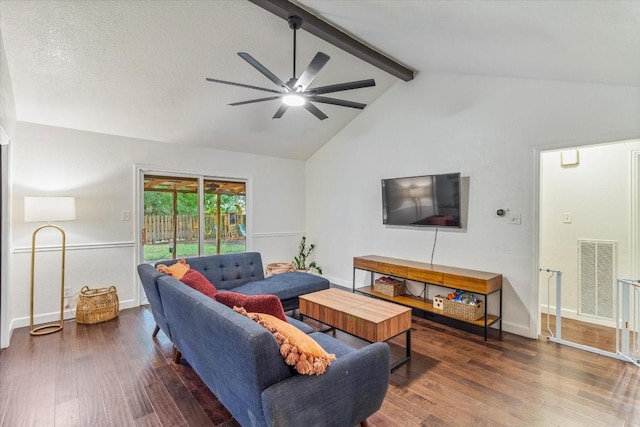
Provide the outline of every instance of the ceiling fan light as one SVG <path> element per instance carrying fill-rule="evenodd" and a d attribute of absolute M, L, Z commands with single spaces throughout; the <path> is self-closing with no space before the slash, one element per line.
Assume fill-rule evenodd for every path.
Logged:
<path fill-rule="evenodd" d="M 303 95 L 297 94 L 288 94 L 282 97 L 282 99 L 283 103 L 289 106 L 295 107 L 304 105 L 306 101 L 305 97 Z"/>

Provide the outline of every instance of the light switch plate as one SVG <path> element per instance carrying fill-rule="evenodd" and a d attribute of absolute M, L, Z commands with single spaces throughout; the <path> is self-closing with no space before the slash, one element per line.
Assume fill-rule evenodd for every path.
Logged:
<path fill-rule="evenodd" d="M 508 216 L 509 224 L 514 225 L 520 225 L 521 223 L 521 214 L 519 213 L 509 213 L 509 218 Z"/>

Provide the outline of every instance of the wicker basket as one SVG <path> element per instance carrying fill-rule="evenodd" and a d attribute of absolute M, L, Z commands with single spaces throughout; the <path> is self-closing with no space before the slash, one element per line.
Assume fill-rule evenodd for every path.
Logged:
<path fill-rule="evenodd" d="M 446 299 L 444 299 L 444 307 L 443 311 L 448 314 L 468 320 L 474 321 L 480 318 L 484 315 L 484 301 L 478 301 L 477 305 L 466 304 Z"/>
<path fill-rule="evenodd" d="M 81 290 L 79 295 L 76 313 L 76 322 L 86 324 L 92 324 L 107 321 L 113 319 L 119 315 L 119 302 L 116 287 L 112 286 L 105 288 L 90 289 L 88 286 L 84 286 Z"/>
<path fill-rule="evenodd" d="M 265 273 L 265 277 L 268 277 L 279 274 L 295 271 L 293 264 L 289 263 L 271 263 L 267 265 Z"/>
<path fill-rule="evenodd" d="M 393 279 L 386 278 L 386 280 L 376 279 L 374 283 L 374 291 L 393 297 L 405 294 L 405 282 Z"/>

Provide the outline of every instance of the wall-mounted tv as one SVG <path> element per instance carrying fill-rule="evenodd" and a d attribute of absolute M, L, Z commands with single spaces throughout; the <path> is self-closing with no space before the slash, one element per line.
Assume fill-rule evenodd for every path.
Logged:
<path fill-rule="evenodd" d="M 429 175 L 386 179 L 382 179 L 382 190 L 383 224 L 398 226 L 415 226 L 448 227 L 461 228 L 461 184 L 460 173 L 451 173 L 447 174 Z"/>

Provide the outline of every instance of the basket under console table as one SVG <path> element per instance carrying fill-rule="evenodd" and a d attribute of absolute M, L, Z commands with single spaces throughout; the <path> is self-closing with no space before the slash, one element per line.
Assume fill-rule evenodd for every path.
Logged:
<path fill-rule="evenodd" d="M 487 340 L 487 332 L 490 327 L 498 322 L 500 334 L 502 333 L 502 275 L 500 274 L 413 261 L 373 255 L 353 257 L 353 292 L 383 299 L 429 313 L 450 318 L 484 328 L 484 339 Z M 476 320 L 471 320 L 446 313 L 440 309 L 434 308 L 433 300 L 429 299 L 428 286 L 435 286 L 460 290 L 484 296 L 484 313 L 482 317 Z M 391 276 L 400 279 L 418 282 L 424 285 L 422 296 L 403 295 L 391 296 L 374 290 L 374 278 L 375 274 Z M 356 270 L 362 270 L 370 273 L 370 286 L 356 288 Z M 488 314 L 488 296 L 498 294 L 499 300 L 499 314 Z"/>

